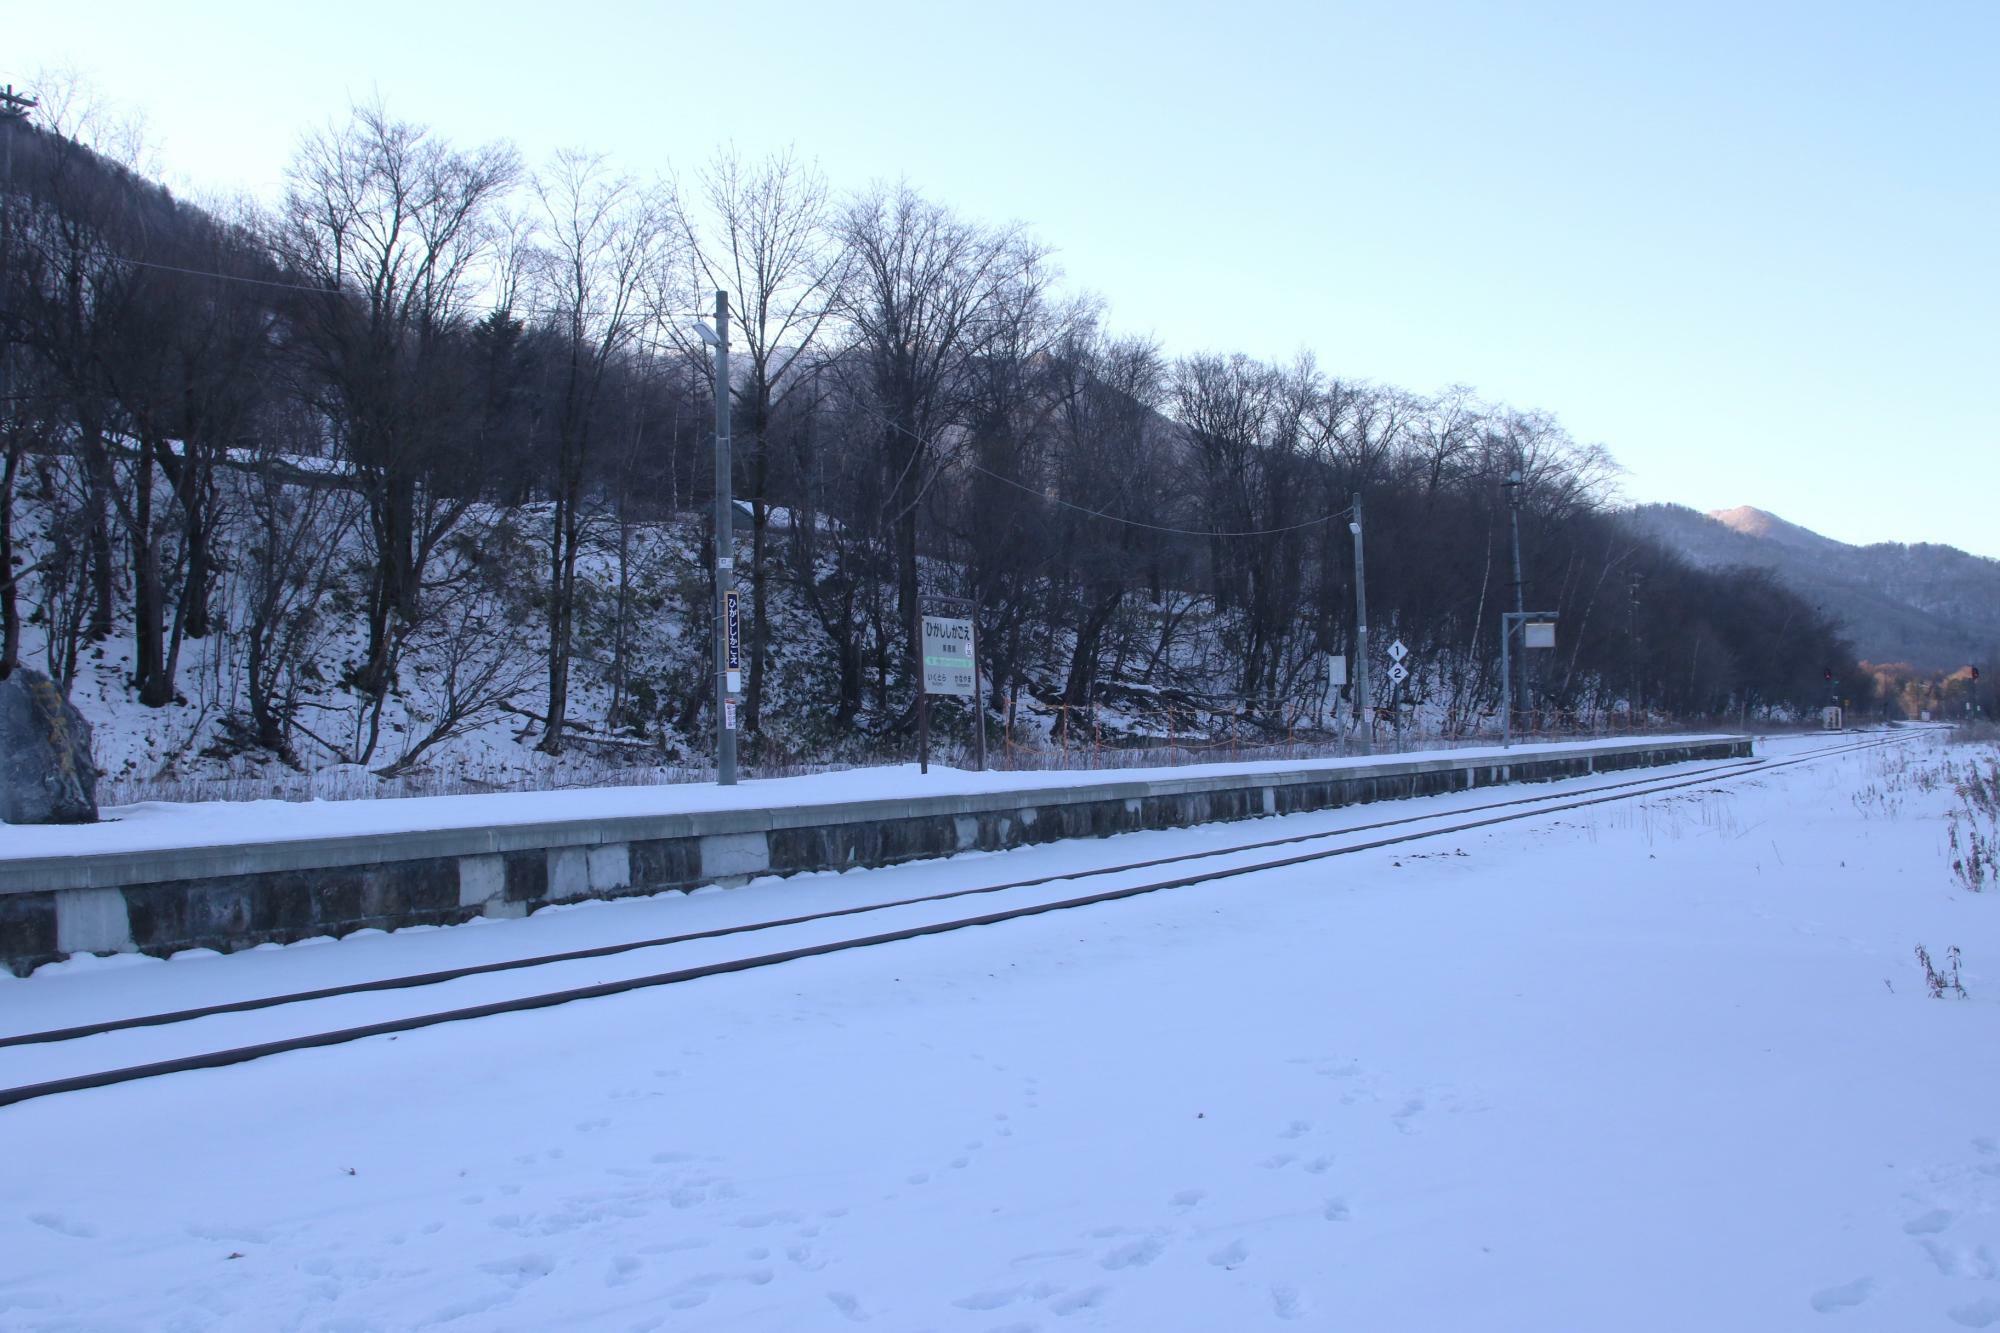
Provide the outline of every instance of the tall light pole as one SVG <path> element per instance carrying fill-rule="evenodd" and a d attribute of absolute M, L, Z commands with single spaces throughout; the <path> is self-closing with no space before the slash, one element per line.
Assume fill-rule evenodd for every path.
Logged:
<path fill-rule="evenodd" d="M 1636 616 L 1640 593 L 1644 578 L 1643 573 L 1636 570 L 1631 573 L 1628 586 L 1630 598 L 1628 632 L 1631 662 L 1631 696 L 1628 706 L 1628 712 L 1631 720 L 1636 727 L 1640 711 L 1641 679 L 1642 670 Z"/>
<path fill-rule="evenodd" d="M 1515 467 L 1503 481 L 1503 487 L 1507 491 L 1511 517 L 1513 585 L 1516 605 L 1514 609 L 1519 624 L 1524 612 L 1524 592 L 1520 551 L 1519 524 L 1520 491 L 1522 484 L 1522 473 Z M 1527 655 L 1525 651 L 1521 655 L 1520 699 L 1524 707 L 1529 703 Z"/>
<path fill-rule="evenodd" d="M 1367 752 L 1372 753 L 1372 715 L 1368 649 L 1368 622 L 1366 601 L 1362 511 L 1361 496 L 1357 493 L 1353 495 L 1350 531 L 1354 540 L 1355 564 L 1355 585 L 1357 616 L 1356 655 L 1357 706 L 1363 732 L 1363 742 Z"/>
<path fill-rule="evenodd" d="M 718 785 L 736 784 L 736 704 L 731 677 L 737 673 L 730 654 L 739 637 L 732 633 L 734 602 L 731 448 L 731 411 L 729 361 L 729 299 L 726 291 L 716 291 L 714 328 L 697 321 L 695 326 L 703 340 L 713 349 L 713 390 L 716 408 L 715 453 L 715 699 Z"/>

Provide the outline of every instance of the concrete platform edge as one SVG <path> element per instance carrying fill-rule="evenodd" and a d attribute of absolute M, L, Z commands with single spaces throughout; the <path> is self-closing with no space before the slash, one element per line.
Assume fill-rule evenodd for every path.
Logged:
<path fill-rule="evenodd" d="M 1435 754 L 1332 768 L 1282 767 L 1150 781 L 1119 780 L 975 794 L 597 819 L 0 862 L 0 964 L 20 974 L 71 951 L 136 950 L 157 955 L 194 947 L 231 949 L 349 931 L 522 914 L 546 903 L 734 883 L 758 875 L 883 865 L 973 849 L 994 850 L 1054 840 L 1251 818 L 1460 789 L 1750 755 L 1748 737 L 1701 737 L 1520 751 L 1511 756 Z"/>

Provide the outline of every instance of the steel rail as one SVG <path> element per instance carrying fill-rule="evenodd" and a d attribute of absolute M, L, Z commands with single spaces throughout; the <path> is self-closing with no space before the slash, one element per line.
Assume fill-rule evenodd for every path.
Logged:
<path fill-rule="evenodd" d="M 1574 791 L 1534 795 L 1441 811 L 1195 851 L 1110 866 L 1089 868 L 1006 882 L 671 935 L 361 981 L 305 991 L 253 997 L 178 1010 L 118 1018 L 67 1027 L 0 1036 L 0 1049 L 59 1041 L 356 994 L 433 985 L 461 978 L 615 955 L 650 948 L 725 937 L 879 911 L 1212 858 L 1516 806 L 1545 803 L 1579 795 L 1643 785 L 1661 780 L 1656 776 L 1602 784 Z M 1706 775 L 1763 767 L 1768 761 L 1753 759 L 1716 764 L 1699 772 Z"/>

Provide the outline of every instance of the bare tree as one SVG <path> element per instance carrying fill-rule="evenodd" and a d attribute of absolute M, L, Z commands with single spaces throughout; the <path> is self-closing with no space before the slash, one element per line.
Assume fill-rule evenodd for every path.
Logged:
<path fill-rule="evenodd" d="M 113 498 L 117 485 L 108 436 L 116 427 L 117 401 L 108 377 L 114 336 L 134 313 L 145 271 L 125 260 L 145 233 L 151 212 L 172 210 L 169 198 L 112 160 L 99 155 L 87 140 L 99 117 L 73 100 L 58 103 L 48 118 L 51 129 L 18 136 L 15 169 L 29 196 L 20 212 L 13 305 L 25 343 L 46 371 L 81 469 L 85 528 L 81 535 L 88 582 L 87 638 L 103 641 L 113 633 L 115 582 Z"/>
<path fill-rule="evenodd" d="M 130 242 L 146 258 L 134 274 L 129 298 L 98 344 L 99 365 L 122 434 L 116 471 L 128 481 L 111 492 L 131 550 L 134 605 L 135 681 L 140 702 L 154 708 L 173 701 L 183 641 L 209 633 L 209 601 L 217 573 L 214 546 L 223 518 L 218 473 L 247 434 L 271 374 L 274 311 L 257 282 L 273 272 L 249 228 L 222 226 L 212 215 L 178 207 L 162 215 L 171 225 L 150 228 Z"/>
<path fill-rule="evenodd" d="M 682 212 L 702 286 L 735 292 L 745 372 L 732 389 L 735 405 L 733 448 L 743 464 L 751 519 L 751 593 L 750 658 L 744 712 L 744 729 L 759 732 L 769 648 L 769 532 L 774 426 L 787 393 L 818 356 L 821 337 L 843 294 L 848 254 L 833 223 L 826 183 L 816 168 L 799 162 L 788 150 L 748 165 L 731 149 L 717 155 L 699 179 L 707 216 L 699 221 Z"/>
<path fill-rule="evenodd" d="M 530 686 L 539 668 L 533 656 L 518 651 L 527 617 L 521 600 L 509 595 L 511 582 L 519 572 L 511 556 L 516 542 L 504 519 L 489 525 L 468 525 L 455 532 L 440 553 L 438 577 L 429 591 L 436 604 L 411 636 L 409 652 L 422 674 L 423 686 L 409 702 L 411 725 L 400 754 L 376 773 L 393 778 L 412 770 L 428 752 L 501 714 L 516 695 Z"/>
<path fill-rule="evenodd" d="M 0 680 L 21 663 L 22 629 L 20 593 L 31 577 L 42 578 L 57 556 L 53 549 L 39 554 L 20 543 L 15 526 L 15 501 L 34 453 L 48 454 L 62 433 L 54 415 L 54 404 L 45 370 L 22 355 L 14 357 L 17 364 L 9 378 L 10 398 L 0 409 L 0 483 Z M 0 342 L 0 356 L 9 356 L 15 350 Z"/>
<path fill-rule="evenodd" d="M 307 136 L 290 167 L 281 242 L 283 257 L 317 291 L 299 302 L 295 322 L 319 386 L 319 407 L 367 502 L 374 561 L 367 598 L 367 650 L 352 680 L 379 707 L 393 684 L 399 639 L 418 620 L 425 565 L 473 500 L 464 478 L 473 443 L 464 437 L 466 377 L 458 373 L 453 342 L 496 254 L 493 209 L 519 173 L 513 149 L 496 143 L 466 153 L 375 106 L 354 108 L 347 123 Z"/>
<path fill-rule="evenodd" d="M 320 667 L 341 624 L 328 608 L 339 588 L 343 549 L 364 518 L 360 498 L 341 484 L 300 484 L 277 447 L 288 436 L 281 427 L 266 437 L 245 481 L 244 577 L 239 581 L 241 604 L 234 609 L 245 648 L 243 667 L 252 742 L 287 761 L 295 759 L 294 730 L 306 730 L 298 718 L 310 695 L 327 683 Z M 323 747 L 338 754 L 340 748 L 314 735 Z"/>
<path fill-rule="evenodd" d="M 577 594 L 577 565 L 584 534 L 585 483 L 600 425 L 600 400 L 609 370 L 631 348 L 652 314 L 643 297 L 657 288 L 673 242 L 664 198 L 606 170 L 602 157 L 562 151 L 532 182 L 544 250 L 531 287 L 546 306 L 542 318 L 557 348 L 553 418 L 555 449 L 551 525 L 548 538 L 547 657 L 548 703 L 545 729 L 538 748 L 552 755 L 561 751 L 568 704 Z"/>
<path fill-rule="evenodd" d="M 936 441 L 963 418 L 968 367 L 983 353 L 1021 300 L 1021 288 L 1036 289 L 1045 281 L 1044 252 L 1018 228 L 993 229 L 966 221 L 906 187 L 878 189 L 853 201 L 840 223 L 854 271 L 840 306 L 857 339 L 851 363 L 860 376 L 858 388 L 878 419 L 879 458 L 888 482 L 884 509 L 894 548 L 898 616 L 911 658 L 918 652 L 918 512 L 923 493 L 934 476 Z"/>

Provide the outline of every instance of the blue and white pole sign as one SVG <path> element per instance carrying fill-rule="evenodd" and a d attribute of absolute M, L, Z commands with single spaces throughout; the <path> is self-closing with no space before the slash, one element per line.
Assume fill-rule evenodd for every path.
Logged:
<path fill-rule="evenodd" d="M 975 679 L 972 645 L 973 626 L 971 620 L 927 615 L 922 620 L 923 688 L 926 694 L 972 696 L 975 692 Z"/>
<path fill-rule="evenodd" d="M 733 590 L 726 592 L 726 691 L 732 695 L 741 693 L 741 623 L 739 609 L 739 594 Z"/>

